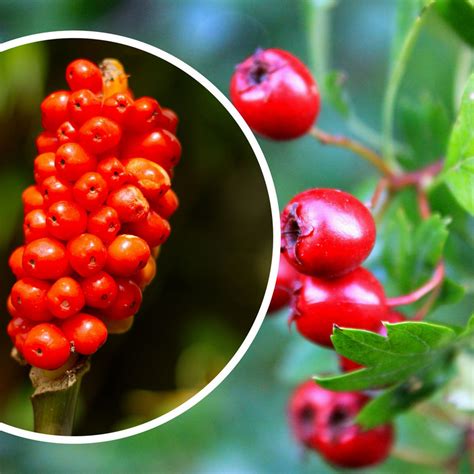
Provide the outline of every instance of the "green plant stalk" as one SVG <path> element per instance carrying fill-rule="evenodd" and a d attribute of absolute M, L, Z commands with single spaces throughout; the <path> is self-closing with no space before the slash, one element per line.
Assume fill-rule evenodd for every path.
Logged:
<path fill-rule="evenodd" d="M 391 168 L 400 171 L 400 168 L 396 159 L 393 141 L 393 135 L 395 108 L 396 97 L 410 56 L 419 34 L 427 16 L 427 13 L 434 2 L 430 2 L 421 12 L 420 15 L 416 18 L 407 35 L 401 48 L 400 53 L 391 72 L 384 98 L 384 103 L 382 117 L 382 126 L 384 142 L 383 154 L 385 159 Z"/>
<path fill-rule="evenodd" d="M 61 435 L 68 436 L 72 434 L 74 419 L 82 378 L 89 369 L 89 361 L 87 360 L 78 360 L 74 366 L 57 375 L 53 372 L 35 368 L 31 368 L 30 377 L 35 390 L 31 398 L 34 415 L 34 431 L 40 433 L 54 435 Z"/>

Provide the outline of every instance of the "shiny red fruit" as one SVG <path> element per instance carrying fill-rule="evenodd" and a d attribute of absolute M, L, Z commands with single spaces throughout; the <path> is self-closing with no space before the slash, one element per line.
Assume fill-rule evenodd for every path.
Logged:
<path fill-rule="evenodd" d="M 41 105 L 42 125 L 44 129 L 50 132 L 55 133 L 58 127 L 64 122 L 68 120 L 68 115 L 67 106 L 70 94 L 68 91 L 57 91 L 47 96 L 43 101 Z"/>
<path fill-rule="evenodd" d="M 96 274 L 103 269 L 107 260 L 107 250 L 101 239 L 94 235 L 85 233 L 69 241 L 67 245 L 67 253 L 71 267 L 80 275 L 84 277 Z"/>
<path fill-rule="evenodd" d="M 96 154 L 100 154 L 109 151 L 118 145 L 120 141 L 122 133 L 119 125 L 106 117 L 97 116 L 90 119 L 83 124 L 79 130 L 79 141 L 82 146 L 91 153 Z"/>
<path fill-rule="evenodd" d="M 149 203 L 140 190 L 140 189 L 133 185 L 125 185 L 112 192 L 111 192 L 107 200 L 107 205 L 115 209 L 117 212 L 121 221 L 125 223 L 130 222 L 136 222 L 145 218 L 150 211 L 150 207 Z"/>
<path fill-rule="evenodd" d="M 152 200 L 160 199 L 171 187 L 171 182 L 168 173 L 159 165 L 147 159 L 141 158 L 132 158 L 124 161 L 125 169 L 131 178 L 131 182 L 139 188 L 147 199 Z"/>
<path fill-rule="evenodd" d="M 316 120 L 320 109 L 320 96 L 316 82 L 307 67 L 297 58 L 288 52 L 280 49 L 258 50 L 243 62 L 237 66 L 232 78 L 230 86 L 230 94 L 232 102 L 251 128 L 258 133 L 266 137 L 278 140 L 284 140 L 296 138 L 306 133 Z"/>
<path fill-rule="evenodd" d="M 44 199 L 42 194 L 37 186 L 32 185 L 28 187 L 23 191 L 22 196 L 22 201 L 24 209 L 24 213 L 26 214 L 35 209 L 41 209 L 44 204 Z"/>
<path fill-rule="evenodd" d="M 40 322 L 50 320 L 53 316 L 48 310 L 46 297 L 51 285 L 44 281 L 32 278 L 25 277 L 14 284 L 11 291 L 11 303 L 19 315 L 31 321 Z"/>
<path fill-rule="evenodd" d="M 179 206 L 179 201 L 178 197 L 175 192 L 170 188 L 163 196 L 158 199 L 151 202 L 150 203 L 154 211 L 160 215 L 163 218 L 167 220 L 175 213 Z"/>
<path fill-rule="evenodd" d="M 76 128 L 70 121 L 66 121 L 59 126 L 56 132 L 56 135 L 58 139 L 58 144 L 61 145 L 68 143 L 77 141 L 78 136 L 78 132 Z"/>
<path fill-rule="evenodd" d="M 343 191 L 332 189 L 311 189 L 296 195 L 287 205 L 282 212 L 281 221 L 281 247 L 284 254 L 295 268 L 302 273 L 320 277 L 331 278 L 343 275 L 358 267 L 369 255 L 375 243 L 376 231 L 374 220 L 369 210 L 355 197 Z"/>
<path fill-rule="evenodd" d="M 57 149 L 55 163 L 58 177 L 68 181 L 74 182 L 87 172 L 94 171 L 97 165 L 96 159 L 86 151 L 83 147 L 76 143 L 66 143 Z"/>
<path fill-rule="evenodd" d="M 150 247 L 156 247 L 163 244 L 168 238 L 171 232 L 171 228 L 167 220 L 164 219 L 154 211 L 150 211 L 146 217 L 140 221 L 124 225 L 124 231 L 130 234 L 136 235 L 146 241 Z"/>
<path fill-rule="evenodd" d="M 57 239 L 67 241 L 85 232 L 87 225 L 87 215 L 84 209 L 79 205 L 71 201 L 58 201 L 51 205 L 48 210 L 47 217 L 47 229 L 49 234 Z"/>
<path fill-rule="evenodd" d="M 106 268 L 108 272 L 115 276 L 124 277 L 128 277 L 133 275 L 143 268 L 147 263 L 151 253 L 148 244 L 141 238 L 135 235 L 123 234 L 117 237 L 109 246 L 107 250 L 108 254 Z"/>
<path fill-rule="evenodd" d="M 73 193 L 75 201 L 87 211 L 91 211 L 100 207 L 106 200 L 108 193 L 108 187 L 106 182 L 100 174 L 96 172 L 90 172 L 81 176 L 76 182 L 73 188 Z"/>
<path fill-rule="evenodd" d="M 306 276 L 302 276 L 300 288 L 296 291 L 293 306 L 293 314 L 292 319 L 296 324 L 297 330 L 306 338 L 322 346 L 332 347 L 330 336 L 333 332 L 334 325 L 345 328 L 363 329 L 376 332 L 379 328 L 381 323 L 387 316 L 387 309 L 383 287 L 375 277 L 367 270 L 360 267 L 352 272 L 339 278 L 327 279 Z"/>
<path fill-rule="evenodd" d="M 40 154 L 35 158 L 34 163 L 34 176 L 36 183 L 40 185 L 44 180 L 50 176 L 52 176 L 56 173 L 55 164 L 55 153 L 51 152 L 45 152 Z"/>
<path fill-rule="evenodd" d="M 85 301 L 84 295 L 80 284 L 74 279 L 70 277 L 64 277 L 59 279 L 52 285 L 47 294 L 47 305 L 50 312 L 56 317 L 62 319 L 68 318 L 79 312 L 84 307 Z"/>
<path fill-rule="evenodd" d="M 156 100 L 150 97 L 142 97 L 135 100 L 127 110 L 124 122 L 124 126 L 133 133 L 141 133 L 149 131 L 159 126 L 160 119 L 162 114 L 160 105 Z"/>
<path fill-rule="evenodd" d="M 31 277 L 46 280 L 55 280 L 69 274 L 70 270 L 65 247 L 62 243 L 57 240 L 50 238 L 42 238 L 31 242 L 26 245 L 23 256 L 23 268 L 26 274 Z"/>
<path fill-rule="evenodd" d="M 289 401 L 288 412 L 289 423 L 292 431 L 297 441 L 307 447 L 316 451 L 329 463 L 346 468 L 358 468 L 371 466 L 381 463 L 389 456 L 394 440 L 394 431 L 391 423 L 368 430 L 364 430 L 355 423 L 355 418 L 365 404 L 369 401 L 369 397 L 359 392 L 332 392 L 318 386 L 314 381 L 310 380 L 299 385 L 293 393 Z"/>
<path fill-rule="evenodd" d="M 79 313 L 66 320 L 61 326 L 61 328 L 66 338 L 72 346 L 74 352 L 84 355 L 90 355 L 96 352 L 106 341 L 108 333 L 105 324 L 99 319 L 91 315 L 84 313 Z"/>
<path fill-rule="evenodd" d="M 172 109 L 166 108 L 161 108 L 162 114 L 159 121 L 158 127 L 163 128 L 167 130 L 173 134 L 176 135 L 177 130 L 179 122 L 179 119 L 176 113 Z"/>
<path fill-rule="evenodd" d="M 26 244 L 34 240 L 48 236 L 47 223 L 47 216 L 44 210 L 40 209 L 36 209 L 31 211 L 25 216 L 23 226 L 23 230 Z"/>
<path fill-rule="evenodd" d="M 36 323 L 29 320 L 21 316 L 14 316 L 9 322 L 7 326 L 7 332 L 10 338 L 17 349 L 21 354 L 23 351 L 24 342 L 29 331 L 34 327 Z"/>
<path fill-rule="evenodd" d="M 289 305 L 294 291 L 297 287 L 299 283 L 300 275 L 295 269 L 287 260 L 285 256 L 281 254 L 279 265 L 276 284 L 268 311 L 271 312 L 277 311 Z"/>
<path fill-rule="evenodd" d="M 72 200 L 73 196 L 72 192 L 72 188 L 68 182 L 60 178 L 55 175 L 50 176 L 43 181 L 40 187 L 41 194 L 44 201 L 44 205 L 49 207 L 52 204 L 59 201 L 68 201 Z"/>
<path fill-rule="evenodd" d="M 118 213 L 114 208 L 107 206 L 103 206 L 96 210 L 91 212 L 89 216 L 88 225 L 87 229 L 89 233 L 94 234 L 104 242 L 104 244 L 108 244 L 113 240 L 114 240 L 121 228 L 121 224 Z"/>
<path fill-rule="evenodd" d="M 88 120 L 95 116 L 100 114 L 102 104 L 100 99 L 91 91 L 87 89 L 83 89 L 73 92 L 70 96 L 68 102 L 68 112 L 70 120 L 75 126 L 79 127 Z"/>
<path fill-rule="evenodd" d="M 117 296 L 111 305 L 107 308 L 103 310 L 104 315 L 111 320 L 119 320 L 128 318 L 136 314 L 139 310 L 142 300 L 142 292 L 136 283 L 132 280 L 120 278 L 116 280 L 118 288 L 118 292 Z"/>
<path fill-rule="evenodd" d="M 88 89 L 96 94 L 102 92 L 102 75 L 98 66 L 90 61 L 83 59 L 78 59 L 69 64 L 66 69 L 66 81 L 73 92 L 82 89 Z"/>
<path fill-rule="evenodd" d="M 54 370 L 64 365 L 67 361 L 70 355 L 70 344 L 62 332 L 55 324 L 43 323 L 36 326 L 29 331 L 23 346 L 23 355 L 25 359 L 30 365 L 46 370 Z"/>
<path fill-rule="evenodd" d="M 50 152 L 55 153 L 59 145 L 57 137 L 55 131 L 54 133 L 50 132 L 41 132 L 36 139 L 36 146 L 38 153 L 45 153 Z"/>
<path fill-rule="evenodd" d="M 85 298 L 86 305 L 93 308 L 103 309 L 109 307 L 113 302 L 117 296 L 118 290 L 116 282 L 114 278 L 103 270 L 93 275 L 87 277 L 82 280 L 81 285 Z"/>
<path fill-rule="evenodd" d="M 20 246 L 15 249 L 10 255 L 8 263 L 11 270 L 17 279 L 19 279 L 26 275 L 23 269 L 23 258 L 24 250 L 25 246 Z"/>
<path fill-rule="evenodd" d="M 104 179 L 107 183 L 109 190 L 111 191 L 115 190 L 125 184 L 129 181 L 130 177 L 126 171 L 125 167 L 122 163 L 117 157 L 113 156 L 108 156 L 100 161 L 97 167 L 97 171 Z"/>
<path fill-rule="evenodd" d="M 127 111 L 133 103 L 133 99 L 127 94 L 121 93 L 117 93 L 106 99 L 103 105 L 102 114 L 106 117 L 114 121 L 119 125 L 123 125 Z"/>

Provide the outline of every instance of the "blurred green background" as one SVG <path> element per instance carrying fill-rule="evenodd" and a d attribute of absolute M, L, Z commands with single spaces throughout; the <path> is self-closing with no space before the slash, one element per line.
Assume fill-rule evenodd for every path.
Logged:
<path fill-rule="evenodd" d="M 73 3 L 59 0 L 6 2 L 0 0 L 0 37 L 4 40 L 41 31 L 65 29 L 89 29 L 116 33 L 142 40 L 174 54 L 196 68 L 226 93 L 234 65 L 260 47 L 281 47 L 289 50 L 314 67 L 322 68 L 320 51 L 330 51 L 329 66 L 347 73 L 347 87 L 358 115 L 348 127 L 332 109 L 324 106 L 319 124 L 325 130 L 346 133 L 360 132 L 370 144 L 379 140 L 372 130 L 380 131 L 381 107 L 388 71 L 392 40 L 397 22 L 396 2 L 391 0 L 347 0 L 336 2 L 317 0 L 258 2 L 251 0 L 197 1 L 77 1 Z M 335 471 L 313 454 L 304 455 L 289 434 L 285 420 L 286 401 L 293 387 L 316 372 L 336 370 L 336 361 L 333 353 L 315 347 L 288 330 L 284 312 L 266 321 L 252 346 L 237 368 L 211 395 L 190 411 L 164 426 L 130 439 L 93 446 L 49 446 L 4 435 L 0 436 L 0 468 L 2 472 L 161 472 L 226 473 L 281 472 L 322 473 Z M 324 148 L 306 136 L 298 141 L 283 143 L 260 141 L 274 178 L 281 207 L 295 193 L 312 186 L 339 187 L 353 192 L 361 198 L 367 197 L 376 180 L 373 170 L 347 152 Z M 410 122 L 402 119 L 404 110 L 421 99 L 441 104 L 440 124 L 451 124 L 456 106 L 456 85 L 453 73 L 463 52 L 461 42 L 440 19 L 430 16 L 414 49 L 402 87 L 397 115 L 397 136 L 402 141 L 410 135 Z M 432 460 L 443 460 L 455 450 L 459 442 L 458 430 L 415 412 L 397 419 L 397 451 L 415 449 L 425 453 Z M 372 471 L 379 473 L 437 473 L 441 469 L 412 464 L 395 457 Z M 436 311 L 431 318 L 454 323 L 464 321 L 473 303 L 472 292 L 460 303 Z M 335 3 L 331 12 L 329 45 L 318 44 L 317 29 L 322 27 L 320 16 L 314 16 L 319 5 Z M 465 265 L 448 269 L 451 276 L 463 281 L 472 277 L 468 268 L 472 252 L 451 240 L 448 249 L 464 257 Z M 431 158 L 446 146 L 440 132 L 439 142 L 431 137 L 420 137 L 420 153 Z M 447 206 L 447 214 L 458 207 L 442 191 L 439 205 Z M 368 265 L 383 279 L 383 271 L 376 263 L 377 247 Z M 159 396 L 149 393 L 148 402 L 159 406 Z M 139 410 L 133 397 L 127 406 Z M 211 285 L 207 290 L 218 296 L 218 289 Z M 199 127 L 199 120 L 193 120 L 189 128 Z M 200 158 L 190 152 L 187 161 Z M 185 184 L 185 179 L 179 174 L 176 181 Z M 229 199 L 241 200 L 242 192 Z M 405 161 L 410 167 L 410 152 Z M 260 240 L 260 230 L 253 238 Z"/>

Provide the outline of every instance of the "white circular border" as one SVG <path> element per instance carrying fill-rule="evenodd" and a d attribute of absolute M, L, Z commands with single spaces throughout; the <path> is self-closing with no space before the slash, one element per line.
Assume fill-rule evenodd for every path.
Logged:
<path fill-rule="evenodd" d="M 263 300 L 253 325 L 238 350 L 218 375 L 204 388 L 181 405 L 167 413 L 153 420 L 134 427 L 111 433 L 99 435 L 81 436 L 60 436 L 39 434 L 0 423 L 0 431 L 32 440 L 61 444 L 87 444 L 111 441 L 121 439 L 144 432 L 164 424 L 185 412 L 197 404 L 213 391 L 231 372 L 236 366 L 249 348 L 262 324 L 270 303 L 277 276 L 280 248 L 280 218 L 276 191 L 271 174 L 263 153 L 255 137 L 249 127 L 232 104 L 222 92 L 200 73 L 195 69 L 174 56 L 160 49 L 137 40 L 114 34 L 91 31 L 67 30 L 35 34 L 4 42 L 0 44 L 0 53 L 12 48 L 42 41 L 61 39 L 87 39 L 111 42 L 135 48 L 151 54 L 172 64 L 193 78 L 210 92 L 225 108 L 237 123 L 247 139 L 257 159 L 263 175 L 270 201 L 273 226 L 273 240 L 272 259 L 269 279 Z"/>

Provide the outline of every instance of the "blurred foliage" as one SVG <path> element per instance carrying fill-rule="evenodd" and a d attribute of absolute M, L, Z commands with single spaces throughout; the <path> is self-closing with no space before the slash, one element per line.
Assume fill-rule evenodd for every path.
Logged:
<path fill-rule="evenodd" d="M 380 121 L 384 92 L 391 61 L 401 46 L 403 38 L 424 0 L 347 0 L 343 2 L 320 0 L 257 2 L 253 0 L 179 0 L 92 2 L 47 1 L 41 2 L 23 0 L 15 2 L 0 0 L 0 36 L 2 40 L 49 29 L 95 29 L 130 36 L 157 46 L 188 62 L 226 92 L 233 67 L 257 47 L 275 46 L 288 49 L 325 74 L 318 79 L 332 105 L 324 100 L 319 125 L 329 131 L 354 134 L 370 145 L 381 145 Z M 333 352 L 314 346 L 286 328 L 285 310 L 266 321 L 249 351 L 231 375 L 204 401 L 177 419 L 150 432 L 126 440 L 82 447 L 46 445 L 0 435 L 0 471 L 5 472 L 47 472 L 152 472 L 235 473 L 274 472 L 328 473 L 336 471 L 312 454 L 304 456 L 288 432 L 285 415 L 287 397 L 296 384 L 316 373 L 337 371 L 337 363 Z M 472 52 L 460 41 L 473 33 L 468 16 L 456 14 L 469 6 L 469 0 L 440 0 L 438 4 L 446 13 L 430 12 L 408 61 L 395 106 L 395 149 L 403 165 L 412 170 L 443 153 L 468 74 L 472 67 Z M 362 199 L 368 199 L 377 177 L 372 169 L 345 151 L 323 148 L 307 137 L 295 142 L 279 143 L 260 140 L 277 186 L 280 205 L 284 205 L 296 192 L 317 185 L 349 190 Z M 472 249 L 474 224 L 443 184 L 430 189 L 430 200 L 434 211 L 443 217 L 431 222 L 442 240 L 448 216 L 451 220 L 445 246 L 450 282 L 467 290 L 462 301 L 453 287 L 445 288 L 449 305 L 439 306 L 429 320 L 462 325 L 473 308 Z M 422 405 L 397 419 L 397 453 L 415 450 L 433 463 L 445 461 L 457 448 L 460 441 L 459 429 L 430 415 L 428 406 Z M 131 425 L 174 404 L 168 389 L 149 390 L 133 389 L 122 399 L 122 419 L 116 427 Z M 211 360 L 209 373 L 197 370 L 192 383 L 204 383 L 212 376 L 215 358 L 212 346 L 191 340 L 196 328 L 180 322 L 190 345 L 179 360 Z M 381 238 L 367 264 L 383 280 L 389 295 L 398 294 L 400 281 L 382 266 L 380 256 L 388 252 Z M 416 464 L 394 456 L 372 472 L 420 474 L 441 472 L 438 468 Z M 468 373 L 469 353 L 463 353 L 455 369 L 456 373 L 445 393 L 454 405 L 468 389 L 458 375 Z M 413 193 L 408 189 L 389 212 L 402 210 L 404 226 L 414 230 L 420 223 L 412 204 Z M 209 187 L 216 164 L 205 152 L 193 154 L 203 168 L 194 180 Z M 208 138 L 206 146 L 211 147 L 223 131 L 201 127 L 200 118 L 189 123 L 189 130 Z M 217 297 L 223 289 L 219 286 L 240 265 L 223 270 L 218 280 L 202 282 Z M 25 406 L 18 402 L 25 396 L 23 386 L 11 399 L 7 411 L 24 417 Z M 244 193 L 229 193 L 227 204 L 236 212 L 246 210 L 238 202 Z M 116 404 L 117 392 L 112 384 L 107 406 L 94 406 L 94 416 Z M 219 324 L 211 330 L 200 328 L 220 341 L 228 331 Z M 180 388 L 174 392 L 176 404 L 188 395 L 188 384 L 180 382 Z M 227 307 L 247 297 L 237 286 Z M 203 104 L 188 98 L 197 115 L 206 113 Z M 417 250 L 397 244 L 393 249 L 414 256 Z M 387 218 L 378 224 L 381 235 L 390 235 Z M 206 321 L 210 313 L 196 315 L 196 321 Z M 466 463 L 462 463 L 459 472 L 470 472 Z M 439 393 L 432 400 L 447 404 Z M 190 183 L 180 173 L 178 183 Z M 136 330 L 138 341 L 147 332 Z M 180 270 L 190 261 L 182 258 Z M 134 359 L 135 365 L 151 363 Z M 242 186 L 242 174 L 234 178 Z M 126 377 L 134 371 L 127 365 Z M 151 330 L 159 334 L 161 324 Z"/>

